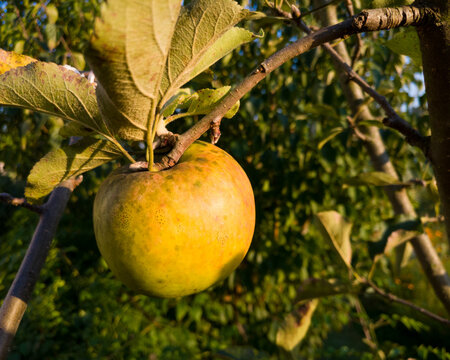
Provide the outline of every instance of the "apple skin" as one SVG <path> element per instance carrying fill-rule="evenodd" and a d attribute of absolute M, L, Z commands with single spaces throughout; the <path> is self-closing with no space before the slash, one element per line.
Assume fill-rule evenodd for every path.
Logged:
<path fill-rule="evenodd" d="M 213 145 L 198 141 L 188 148 L 173 168 L 157 172 L 141 171 L 132 173 L 125 167 L 112 172 L 101 185 L 94 203 L 94 230 L 99 250 L 113 273 L 126 285 L 137 292 L 152 296 L 167 298 L 184 296 L 199 292 L 224 279 L 241 263 L 250 246 L 255 226 L 255 207 L 253 191 L 248 178 L 238 163 L 228 153 Z"/>

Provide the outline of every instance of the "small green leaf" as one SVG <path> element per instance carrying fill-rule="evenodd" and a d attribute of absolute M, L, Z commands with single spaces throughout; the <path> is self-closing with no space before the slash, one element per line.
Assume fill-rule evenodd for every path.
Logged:
<path fill-rule="evenodd" d="M 51 4 L 48 4 L 45 9 L 47 16 L 49 25 L 50 24 L 55 24 L 58 18 L 58 11 L 55 5 Z"/>
<path fill-rule="evenodd" d="M 86 65 L 85 61 L 84 56 L 82 53 L 76 52 L 72 52 L 69 58 L 69 64 L 77 69 L 77 70 L 82 71 L 85 69 L 85 65 Z"/>
<path fill-rule="evenodd" d="M 374 126 L 380 128 L 382 128 L 386 126 L 381 122 L 383 121 L 375 120 L 360 120 L 362 121 L 358 121 L 357 124 L 359 126 Z"/>
<path fill-rule="evenodd" d="M 15 106 L 53 115 L 75 122 L 82 126 L 92 129 L 100 134 L 109 135 L 109 131 L 100 116 L 95 95 L 95 90 L 93 86 L 87 79 L 72 71 L 56 64 L 35 61 L 26 66 L 13 69 L 0 76 L 0 105 L 9 106 Z"/>
<path fill-rule="evenodd" d="M 50 51 L 54 49 L 57 45 L 58 37 L 58 29 L 56 25 L 54 24 L 47 24 L 45 27 L 44 31 L 46 36 L 47 41 L 47 45 Z"/>
<path fill-rule="evenodd" d="M 317 298 L 304 303 L 295 310 L 286 316 L 283 322 L 279 326 L 276 336 L 276 344 L 287 351 L 292 351 L 295 347 L 301 343 L 307 332 L 311 323 L 311 319 L 318 303 Z"/>
<path fill-rule="evenodd" d="M 296 299 L 297 301 L 306 300 L 323 297 L 341 294 L 355 294 L 359 292 L 361 288 L 360 283 L 355 283 L 345 282 L 339 279 L 318 279 L 312 278 L 303 282 L 300 286 L 298 290 Z"/>
<path fill-rule="evenodd" d="M 318 143 L 318 150 L 321 150 L 325 144 L 338 135 L 342 133 L 346 130 L 342 127 L 337 127 L 333 129 L 332 129 L 327 136 Z"/>
<path fill-rule="evenodd" d="M 25 42 L 24 40 L 18 40 L 14 45 L 14 52 L 18 54 L 22 54 L 24 50 Z"/>
<path fill-rule="evenodd" d="M 180 88 L 177 93 L 169 99 L 164 106 L 161 111 L 161 113 L 165 118 L 173 114 L 180 104 L 182 104 L 193 92 L 191 89 L 187 88 Z"/>
<path fill-rule="evenodd" d="M 27 56 L 18 54 L 14 52 L 10 52 L 0 49 L 0 75 L 12 69 L 25 66 L 30 63 L 38 61 L 37 60 Z"/>
<path fill-rule="evenodd" d="M 397 185 L 408 186 L 409 184 L 401 182 L 395 177 L 391 175 L 384 172 L 380 172 L 374 171 L 376 172 L 370 172 L 362 173 L 354 177 L 344 180 L 343 182 L 348 185 L 358 186 L 361 185 L 384 186 Z"/>
<path fill-rule="evenodd" d="M 28 200 L 33 203 L 39 202 L 53 190 L 58 184 L 67 179 L 74 177 L 108 162 L 121 157 L 122 153 L 111 143 L 105 140 L 101 140 L 86 138 L 71 146 L 63 147 L 50 152 L 35 164 L 28 177 L 25 191 L 25 195 Z"/>
<path fill-rule="evenodd" d="M 227 95 L 231 88 L 230 86 L 226 86 L 216 89 L 203 89 L 191 95 L 190 97 L 186 98 L 184 102 L 180 104 L 180 109 L 187 109 L 187 113 L 190 115 L 202 115 L 210 113 L 219 102 Z M 226 118 L 230 118 L 235 115 L 239 108 L 239 101 L 223 116 Z"/>
<path fill-rule="evenodd" d="M 416 30 L 413 28 L 408 28 L 395 34 L 394 37 L 386 42 L 386 46 L 391 50 L 399 54 L 408 56 L 418 65 L 422 65 L 422 57 L 420 47 L 420 42 Z"/>
<path fill-rule="evenodd" d="M 336 250 L 347 267 L 351 269 L 351 264 L 352 252 L 350 238 L 352 224 L 346 221 L 345 218 L 335 211 L 324 211 L 316 214 L 317 223 L 322 234 L 333 246 Z"/>

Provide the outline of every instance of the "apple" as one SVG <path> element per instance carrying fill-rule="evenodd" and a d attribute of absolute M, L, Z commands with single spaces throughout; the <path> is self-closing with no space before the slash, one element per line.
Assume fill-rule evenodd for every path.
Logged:
<path fill-rule="evenodd" d="M 198 141 L 188 148 L 175 166 L 169 169 L 157 172 L 141 171 L 133 172 L 127 167 L 120 168 L 109 175 L 102 184 L 95 198 L 93 214 L 95 235 L 99 249 L 112 272 L 128 287 L 140 293 L 158 297 L 180 297 L 199 292 L 224 279 L 241 263 L 251 244 L 255 223 L 255 208 L 253 191 L 248 178 L 238 163 L 228 153 L 213 145 Z"/>

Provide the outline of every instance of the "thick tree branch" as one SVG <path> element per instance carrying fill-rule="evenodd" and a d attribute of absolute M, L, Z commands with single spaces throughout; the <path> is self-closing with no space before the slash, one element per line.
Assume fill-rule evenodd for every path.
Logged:
<path fill-rule="evenodd" d="M 73 191 L 82 181 L 81 176 L 76 179 L 66 180 L 53 190 L 49 199 L 42 207 L 42 211 L 40 219 L 19 270 L 6 296 L 0 309 L 0 360 L 6 359 L 9 349 L 25 311 L 38 278 L 40 272 L 44 264 L 59 222 L 70 196 Z"/>
<path fill-rule="evenodd" d="M 410 6 L 405 6 L 397 8 L 390 8 L 366 10 L 355 16 L 335 25 L 329 26 L 302 38 L 278 51 L 260 64 L 258 68 L 254 71 L 228 94 L 213 111 L 180 136 L 173 149 L 156 164 L 155 168 L 161 170 L 175 165 L 186 149 L 205 132 L 210 128 L 212 123 L 219 121 L 232 106 L 271 72 L 289 60 L 327 42 L 362 32 L 375 31 L 389 29 L 400 26 L 417 25 L 427 23 L 435 19 L 435 13 L 429 9 Z"/>
<path fill-rule="evenodd" d="M 417 27 L 421 48 L 423 68 L 430 120 L 431 134 L 431 144 L 430 144 L 433 168 L 436 178 L 444 215 L 446 220 L 447 237 L 450 243 L 450 123 L 449 119 L 450 109 L 450 73 L 449 69 L 450 59 L 450 35 L 449 12 L 449 2 L 441 0 L 428 0 L 431 4 L 437 6 L 441 14 L 441 18 L 439 22 L 427 24 Z"/>
<path fill-rule="evenodd" d="M 36 213 L 41 214 L 43 210 L 41 206 L 34 205 L 27 202 L 25 198 L 17 198 L 7 193 L 0 193 L 0 202 L 2 202 L 10 205 L 23 207 Z"/>
<path fill-rule="evenodd" d="M 450 279 L 443 264 L 439 258 L 429 238 L 424 233 L 410 240 L 412 246 L 424 272 L 438 297 L 448 312 L 450 313 Z M 376 127 L 362 127 L 361 130 L 367 139 L 363 143 L 367 150 L 374 167 L 378 171 L 382 171 L 398 179 L 398 175 L 392 163 L 379 131 Z M 359 119 L 364 120 L 371 120 L 373 117 L 368 107 L 364 103 L 364 98 L 361 88 L 356 83 L 347 81 L 347 75 L 344 71 L 340 71 L 339 78 L 342 88 L 349 104 L 353 114 L 359 114 Z M 387 186 L 384 190 L 391 203 L 396 214 L 405 214 L 416 219 L 417 215 L 404 188 L 402 189 Z M 321 20 L 324 25 L 332 24 L 337 22 L 336 10 L 335 7 L 328 7 L 321 15 Z M 350 64 L 350 59 L 344 42 L 340 42 L 334 47 L 346 64 Z M 342 69 L 337 58 L 332 58 L 334 66 L 338 69 Z"/>

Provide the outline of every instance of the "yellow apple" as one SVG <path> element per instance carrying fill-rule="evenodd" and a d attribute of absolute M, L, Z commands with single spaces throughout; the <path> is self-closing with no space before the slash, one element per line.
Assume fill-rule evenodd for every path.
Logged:
<path fill-rule="evenodd" d="M 137 292 L 158 297 L 179 297 L 199 292 L 224 279 L 240 264 L 249 249 L 255 225 L 255 209 L 253 191 L 247 176 L 238 163 L 228 153 L 213 145 L 198 141 L 191 145 L 173 168 L 157 172 L 142 171 L 132 172 L 125 167 L 117 170 L 108 176 L 101 186 L 94 202 L 94 226 L 97 243 L 101 253 L 113 273 L 126 285 Z"/>

